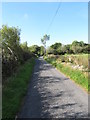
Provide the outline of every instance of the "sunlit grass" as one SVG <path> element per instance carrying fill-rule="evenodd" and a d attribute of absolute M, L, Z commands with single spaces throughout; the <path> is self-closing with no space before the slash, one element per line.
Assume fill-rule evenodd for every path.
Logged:
<path fill-rule="evenodd" d="M 3 92 L 2 101 L 3 99 L 2 108 L 2 117 L 5 118 L 13 118 L 14 120 L 16 113 L 17 113 L 21 103 L 23 96 L 26 94 L 27 88 L 30 78 L 31 77 L 34 65 L 35 62 L 33 58 L 32 59 L 27 61 L 26 63 L 19 68 L 18 73 L 15 73 L 17 74 L 13 76 L 8 79 L 8 83 L 7 81 L 3 87 Z"/>
<path fill-rule="evenodd" d="M 90 88 L 88 88 L 88 76 L 85 76 L 82 71 L 73 69 L 69 66 L 64 65 L 60 63 L 57 63 L 57 60 L 54 58 L 45 58 L 46 61 L 50 63 L 54 66 L 59 70 L 62 72 L 71 79 L 81 86 L 82 86 L 87 92 Z"/>

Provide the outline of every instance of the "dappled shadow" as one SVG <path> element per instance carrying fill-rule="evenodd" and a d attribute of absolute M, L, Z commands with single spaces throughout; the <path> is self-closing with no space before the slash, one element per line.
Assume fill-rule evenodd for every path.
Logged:
<path fill-rule="evenodd" d="M 67 117 L 65 118 L 78 117 L 82 117 L 86 115 L 83 112 L 72 110 L 76 107 L 74 106 L 78 106 L 76 102 L 72 102 L 66 103 L 63 99 L 70 97 L 73 97 L 73 89 L 72 91 L 68 90 L 67 91 L 64 89 L 65 85 L 64 87 L 63 85 L 63 89 L 57 88 L 60 87 L 63 83 L 64 81 L 69 80 L 69 79 L 64 76 L 62 77 L 55 76 L 50 74 L 46 74 L 47 71 L 53 70 L 53 68 L 52 66 L 48 64 L 44 61 L 40 59 L 38 60 L 36 60 L 36 64 L 34 68 L 34 72 L 31 80 L 29 85 L 28 92 L 25 99 L 24 105 L 21 111 L 18 116 L 20 118 L 56 118 L 56 117 L 60 118 Z M 41 75 L 41 74 L 43 71 L 45 75 Z M 58 87 L 57 87 L 53 85 L 57 85 Z"/>

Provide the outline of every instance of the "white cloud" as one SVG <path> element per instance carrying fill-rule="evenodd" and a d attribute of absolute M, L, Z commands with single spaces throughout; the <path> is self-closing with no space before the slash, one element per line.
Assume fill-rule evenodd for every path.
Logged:
<path fill-rule="evenodd" d="M 28 19 L 29 17 L 29 16 L 26 12 L 24 15 L 24 19 Z"/>

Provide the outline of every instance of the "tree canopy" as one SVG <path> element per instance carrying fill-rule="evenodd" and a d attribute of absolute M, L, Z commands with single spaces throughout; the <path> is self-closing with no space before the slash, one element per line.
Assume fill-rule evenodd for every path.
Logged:
<path fill-rule="evenodd" d="M 52 45 L 47 49 L 47 53 L 50 54 L 60 55 L 63 54 L 73 54 L 84 53 L 88 53 L 89 49 L 90 49 L 89 45 L 83 42 L 84 41 L 77 42 L 79 41 L 75 40 L 71 43 L 73 44 L 62 45 L 62 43 L 56 43 Z"/>
<path fill-rule="evenodd" d="M 41 37 L 41 41 L 44 46 L 44 54 L 46 54 L 46 41 L 50 39 L 50 35 L 45 34 L 43 37 L 42 39 Z"/>

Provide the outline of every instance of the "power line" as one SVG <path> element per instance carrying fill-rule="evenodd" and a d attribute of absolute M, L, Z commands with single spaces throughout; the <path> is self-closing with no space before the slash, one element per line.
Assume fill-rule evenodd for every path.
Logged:
<path fill-rule="evenodd" d="M 53 17 L 52 20 L 49 25 L 47 31 L 48 32 L 56 16 L 58 12 L 60 7 L 61 7 L 61 2 L 59 2 L 59 4 Z"/>

